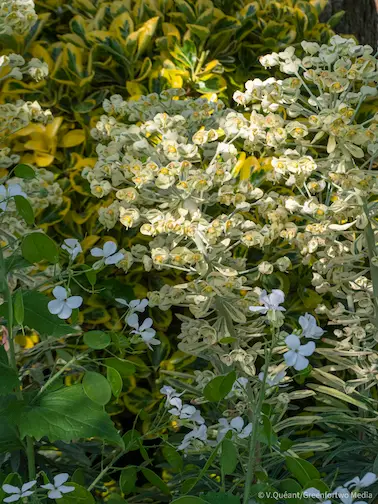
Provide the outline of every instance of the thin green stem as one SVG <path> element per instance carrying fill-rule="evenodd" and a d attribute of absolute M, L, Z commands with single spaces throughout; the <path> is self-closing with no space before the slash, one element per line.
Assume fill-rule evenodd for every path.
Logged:
<path fill-rule="evenodd" d="M 27 446 L 26 453 L 27 451 L 28 469 L 29 479 L 30 481 L 35 479 L 36 473 L 35 457 L 34 446 L 34 441 L 32 437 L 28 436 L 27 439 Z"/>
<path fill-rule="evenodd" d="M 378 266 L 375 264 L 378 259 L 375 240 L 375 234 L 372 226 L 370 221 L 368 208 L 366 204 L 364 204 L 364 210 L 368 220 L 368 223 L 365 229 L 365 235 L 370 266 L 371 277 L 373 288 L 374 297 L 375 313 L 375 324 L 378 329 Z"/>
<path fill-rule="evenodd" d="M 256 407 L 253 413 L 252 430 L 252 434 L 250 438 L 248 464 L 244 492 L 243 504 L 248 504 L 252 484 L 255 472 L 256 464 L 256 450 L 258 435 L 261 413 L 263 403 L 265 396 L 266 381 L 268 373 L 268 369 L 271 355 L 274 344 L 274 332 L 272 335 L 272 341 L 269 350 L 266 355 L 263 376 Z"/>

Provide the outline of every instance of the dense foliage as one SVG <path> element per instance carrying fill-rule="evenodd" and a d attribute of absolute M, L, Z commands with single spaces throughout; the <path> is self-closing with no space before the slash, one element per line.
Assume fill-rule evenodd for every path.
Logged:
<path fill-rule="evenodd" d="M 0 502 L 75 502 L 211 504 L 325 503 L 362 504 L 373 502 L 378 490 L 377 394 L 378 280 L 376 211 L 378 135 L 376 105 L 378 66 L 373 48 L 333 34 L 339 15 L 326 25 L 318 20 L 324 1 L 121 0 L 112 2 L 89 0 L 10 1 L 0 2 L 1 85 L 0 206 L 0 333 Z"/>

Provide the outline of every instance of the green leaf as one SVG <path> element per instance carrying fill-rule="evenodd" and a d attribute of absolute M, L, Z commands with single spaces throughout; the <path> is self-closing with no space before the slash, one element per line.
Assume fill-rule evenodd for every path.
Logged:
<path fill-rule="evenodd" d="M 24 312 L 23 295 L 21 290 L 17 290 L 14 296 L 13 303 L 14 314 L 14 318 L 17 324 L 19 325 L 23 325 L 24 319 Z"/>
<path fill-rule="evenodd" d="M 84 391 L 88 398 L 97 404 L 104 406 L 110 401 L 112 393 L 110 385 L 108 381 L 104 376 L 100 374 L 95 372 L 87 371 L 84 376 L 82 383 Z"/>
<path fill-rule="evenodd" d="M 309 462 L 305 460 L 298 458 L 290 457 L 285 457 L 286 465 L 288 469 L 296 478 L 302 485 L 308 481 L 312 479 L 320 479 L 320 474 L 318 470 Z"/>
<path fill-rule="evenodd" d="M 24 317 L 24 325 L 35 330 L 43 337 L 47 337 L 47 336 L 59 338 L 68 334 L 73 334 L 77 332 L 76 329 L 62 322 L 57 316 L 50 314 L 47 307 L 49 298 L 40 293 L 33 291 L 23 291 Z M 0 307 L 0 315 L 7 317 L 7 309 L 8 303 L 3 303 Z"/>
<path fill-rule="evenodd" d="M 166 495 L 170 495 L 170 490 L 166 483 L 154 472 L 151 470 L 147 468 L 141 468 L 142 472 L 146 479 L 154 486 L 160 490 Z"/>
<path fill-rule="evenodd" d="M 230 494 L 222 493 L 210 492 L 202 496 L 206 499 L 206 503 L 213 504 L 240 504 L 240 498 L 236 496 Z"/>
<path fill-rule="evenodd" d="M 328 19 L 327 24 L 332 28 L 336 27 L 344 16 L 346 11 L 342 10 L 335 13 L 335 14 Z"/>
<path fill-rule="evenodd" d="M 134 490 L 137 478 L 137 468 L 135 467 L 128 467 L 124 469 L 123 469 L 121 473 L 119 484 L 122 491 L 126 495 L 130 493 Z"/>
<path fill-rule="evenodd" d="M 32 266 L 32 264 L 24 259 L 21 255 L 15 252 L 4 260 L 6 273 L 7 272 L 12 272 L 12 271 L 26 268 Z"/>
<path fill-rule="evenodd" d="M 15 195 L 13 199 L 14 199 L 18 213 L 24 219 L 26 223 L 30 225 L 34 224 L 34 212 L 32 207 L 30 203 L 25 197 L 19 195 Z"/>
<path fill-rule="evenodd" d="M 62 495 L 64 496 L 55 501 L 60 504 L 95 504 L 95 501 L 91 493 L 85 488 L 76 483 L 69 481 L 66 486 L 71 486 L 75 487 L 75 491 Z"/>
<path fill-rule="evenodd" d="M 204 391 L 204 395 L 206 399 L 212 402 L 217 402 L 221 400 L 226 397 L 231 390 L 234 383 L 236 379 L 236 374 L 234 370 L 228 374 L 222 376 L 218 376 L 212 380 L 205 386 Z"/>
<path fill-rule="evenodd" d="M 182 458 L 175 448 L 167 445 L 163 447 L 162 452 L 164 457 L 170 465 L 173 470 L 178 471 L 182 471 L 183 467 L 183 462 Z"/>
<path fill-rule="evenodd" d="M 119 494 L 113 493 L 114 494 L 110 494 L 110 496 L 108 500 L 107 501 L 106 500 L 107 504 L 127 504 L 126 500 L 122 498 Z"/>
<path fill-rule="evenodd" d="M 133 429 L 128 431 L 123 435 L 122 439 L 124 443 L 125 448 L 125 452 L 133 451 L 137 451 L 140 447 L 140 441 L 139 441 L 142 436 L 141 435 L 137 430 Z"/>
<path fill-rule="evenodd" d="M 207 502 L 200 498 L 192 496 L 183 496 L 185 497 L 181 497 L 171 502 L 171 504 L 207 504 L 205 503 Z"/>
<path fill-rule="evenodd" d="M 1 345 L 0 348 L 0 395 L 6 395 L 13 392 L 15 389 L 20 387 L 20 384 L 17 372 L 9 365 L 8 356 L 3 345 Z"/>
<path fill-rule="evenodd" d="M 93 286 L 96 284 L 97 276 L 96 272 L 88 265 L 84 264 L 80 267 L 84 270 L 85 274 L 86 277 L 91 286 Z"/>
<path fill-rule="evenodd" d="M 58 440 L 69 442 L 81 438 L 95 437 L 113 444 L 123 447 L 123 442 L 116 430 L 110 418 L 103 408 L 89 399 L 84 392 L 82 385 L 74 385 L 56 390 L 48 391 L 40 396 L 34 403 L 27 404 L 17 401 L 21 406 L 15 411 L 16 421 L 22 437 L 31 436 L 39 440 L 45 436 L 52 442 Z M 13 403 L 12 408 L 16 408 Z"/>
<path fill-rule="evenodd" d="M 116 369 L 111 367 L 107 367 L 107 379 L 110 385 L 114 397 L 118 398 L 122 391 L 123 386 L 123 382 L 122 378 L 120 374 Z"/>
<path fill-rule="evenodd" d="M 0 453 L 9 453 L 15 450 L 23 449 L 23 445 L 19 437 L 17 428 L 14 424 L 10 419 L 6 407 L 8 401 L 9 395 L 8 398 L 4 397 L 1 398 L 0 413 Z M 1 382 L 4 381 L 0 378 Z"/>
<path fill-rule="evenodd" d="M 111 342 L 111 336 L 107 333 L 102 331 L 96 330 L 85 333 L 83 338 L 85 344 L 89 347 L 93 349 L 103 349 L 107 347 Z"/>
<path fill-rule="evenodd" d="M 22 242 L 21 247 L 22 254 L 25 259 L 32 263 L 37 263 L 43 260 L 47 261 L 54 264 L 58 262 L 59 258 L 59 252 L 57 246 L 53 240 L 43 233 L 39 232 L 33 232 L 33 233 L 26 235 Z"/>
<path fill-rule="evenodd" d="M 122 378 L 126 378 L 134 374 L 136 370 L 135 366 L 132 362 L 114 357 L 115 358 L 106 358 L 103 363 L 107 366 L 115 368 L 120 374 Z"/>
<path fill-rule="evenodd" d="M 15 167 L 14 173 L 17 177 L 25 179 L 31 179 L 35 178 L 36 175 L 34 170 L 31 166 L 24 164 L 20 164 Z"/>
<path fill-rule="evenodd" d="M 237 466 L 238 462 L 238 453 L 237 449 L 235 445 L 231 440 L 226 438 L 222 442 L 221 463 L 221 467 L 225 475 L 232 474 L 235 470 Z"/>
<path fill-rule="evenodd" d="M 292 479 L 284 479 L 279 484 L 279 488 L 282 493 L 286 493 L 285 501 L 289 504 L 300 504 L 304 502 L 303 498 L 297 497 L 287 495 L 294 494 L 301 495 L 302 491 L 301 485 L 296 481 Z"/>

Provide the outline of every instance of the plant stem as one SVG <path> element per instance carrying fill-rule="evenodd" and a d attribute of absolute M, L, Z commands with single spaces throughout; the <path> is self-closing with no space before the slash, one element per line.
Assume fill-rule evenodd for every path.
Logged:
<path fill-rule="evenodd" d="M 9 353 L 9 360 L 11 366 L 18 375 L 18 372 L 13 333 L 13 303 L 12 294 L 9 287 L 2 248 L 0 246 L 0 271 L 3 277 L 3 288 L 5 300 L 8 304 L 8 331 Z M 28 471 L 30 480 L 34 479 L 36 472 L 35 464 L 34 443 L 33 438 L 27 435 L 26 441 L 27 445 L 26 452 L 28 463 Z M 23 400 L 23 394 L 19 385 L 15 391 L 17 399 L 21 401 Z"/>
<path fill-rule="evenodd" d="M 368 223 L 365 229 L 365 235 L 370 266 L 371 279 L 373 287 L 374 300 L 375 310 L 375 324 L 378 329 L 378 266 L 376 266 L 374 260 L 378 260 L 375 239 L 375 234 L 370 221 L 368 209 L 366 204 L 364 204 L 364 210 L 366 215 L 368 219 Z"/>
<path fill-rule="evenodd" d="M 255 471 L 256 463 L 256 450 L 258 433 L 262 406 L 265 396 L 266 381 L 268 372 L 268 368 L 272 351 L 274 344 L 274 334 L 273 332 L 271 345 L 268 352 L 266 354 L 264 369 L 264 373 L 255 410 L 253 413 L 252 430 L 252 434 L 250 440 L 247 473 L 245 483 L 243 504 L 248 504 L 250 493 Z"/>
<path fill-rule="evenodd" d="M 28 467 L 29 481 L 34 480 L 34 479 L 36 475 L 35 456 L 34 447 L 34 442 L 32 437 L 28 436 L 27 439 L 27 453 Z"/>

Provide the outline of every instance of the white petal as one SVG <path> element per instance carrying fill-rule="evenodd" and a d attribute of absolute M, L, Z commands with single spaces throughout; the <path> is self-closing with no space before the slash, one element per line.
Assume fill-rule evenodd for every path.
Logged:
<path fill-rule="evenodd" d="M 121 298 L 115 298 L 115 301 L 124 306 L 129 306 L 129 305 L 126 300 L 125 300 Z M 131 303 L 130 304 L 131 306 Z"/>
<path fill-rule="evenodd" d="M 65 300 L 67 297 L 67 291 L 64 287 L 60 286 L 58 286 L 54 288 L 52 292 L 55 298 L 59 300 Z"/>
<path fill-rule="evenodd" d="M 305 357 L 299 354 L 297 354 L 297 358 L 295 363 L 294 365 L 294 369 L 298 371 L 302 371 L 302 370 L 306 369 L 309 363 L 309 360 Z"/>
<path fill-rule="evenodd" d="M 238 431 L 241 431 L 244 425 L 244 421 L 243 421 L 242 417 L 238 416 L 238 417 L 233 418 L 230 423 L 231 428 Z"/>
<path fill-rule="evenodd" d="M 136 329 L 140 328 L 139 327 L 139 322 L 138 315 L 134 313 L 133 312 L 126 320 L 127 324 L 132 327 Z"/>
<path fill-rule="evenodd" d="M 6 197 L 7 193 L 7 191 L 4 185 L 2 185 L 4 184 L 0 185 L 0 199 L 4 199 Z"/>
<path fill-rule="evenodd" d="M 103 257 L 104 255 L 103 249 L 96 247 L 92 249 L 91 250 L 91 255 L 94 257 Z"/>
<path fill-rule="evenodd" d="M 266 308 L 262 306 L 249 306 L 249 310 L 253 312 L 259 312 L 265 314 L 267 312 L 267 308 Z"/>
<path fill-rule="evenodd" d="M 43 488 L 49 490 L 54 490 L 55 488 L 55 486 L 53 484 L 49 483 L 48 484 L 42 485 L 41 484 L 41 488 Z"/>
<path fill-rule="evenodd" d="M 322 496 L 321 492 L 317 489 L 313 487 L 310 487 L 303 491 L 303 496 L 306 497 L 310 497 L 315 498 L 320 500 Z"/>
<path fill-rule="evenodd" d="M 377 480 L 377 476 L 373 473 L 372 472 L 368 472 L 362 479 L 360 483 L 360 487 L 367 487 L 373 484 Z"/>
<path fill-rule="evenodd" d="M 124 254 L 120 252 L 110 256 L 105 259 L 105 264 L 108 265 L 112 265 L 116 264 L 122 260 L 123 258 L 124 260 Z"/>
<path fill-rule="evenodd" d="M 48 309 L 50 313 L 55 315 L 60 313 L 64 307 L 64 301 L 57 299 L 54 300 L 49 302 L 48 305 Z"/>
<path fill-rule="evenodd" d="M 68 480 L 69 476 L 69 474 L 67 473 L 60 473 L 54 477 L 54 485 L 56 488 L 62 485 Z"/>
<path fill-rule="evenodd" d="M 270 302 L 275 306 L 277 306 L 283 303 L 285 299 L 285 296 L 282 290 L 278 289 L 273 289 L 271 294 L 270 295 Z"/>
<path fill-rule="evenodd" d="M 115 253 L 117 249 L 117 245 L 112 241 L 108 241 L 104 244 L 103 249 L 103 256 L 107 258 Z"/>
<path fill-rule="evenodd" d="M 294 366 L 297 360 L 298 356 L 298 355 L 295 351 L 291 350 L 284 354 L 284 359 L 287 365 L 290 366 Z"/>
<path fill-rule="evenodd" d="M 66 304 L 68 307 L 72 309 L 79 308 L 83 302 L 83 298 L 80 296 L 72 296 L 67 299 Z"/>
<path fill-rule="evenodd" d="M 136 307 L 135 306 L 135 311 L 142 312 L 144 312 L 146 307 L 148 306 L 149 302 L 149 300 L 147 299 L 142 299 Z"/>
<path fill-rule="evenodd" d="M 27 497 L 35 493 L 33 492 L 35 491 L 26 491 L 22 493 L 21 496 L 22 497 Z"/>
<path fill-rule="evenodd" d="M 155 337 L 156 331 L 153 329 L 147 329 L 144 331 L 140 331 L 139 333 L 142 338 L 145 342 L 150 341 Z"/>
<path fill-rule="evenodd" d="M 344 224 L 333 224 L 329 225 L 329 229 L 332 230 L 339 231 L 343 231 L 348 229 L 354 225 L 356 221 L 355 221 Z"/>
<path fill-rule="evenodd" d="M 292 349 L 293 350 L 299 349 L 300 345 L 300 340 L 297 335 L 291 334 L 285 338 L 285 342 L 288 348 Z"/>
<path fill-rule="evenodd" d="M 21 492 L 24 492 L 28 490 L 33 487 L 36 483 L 36 480 L 34 480 L 29 482 L 28 482 L 22 485 Z"/>
<path fill-rule="evenodd" d="M 59 487 L 59 491 L 64 494 L 67 493 L 71 492 L 75 490 L 75 487 L 71 486 L 62 485 L 60 486 Z"/>
<path fill-rule="evenodd" d="M 2 487 L 3 491 L 10 494 L 11 493 L 16 493 L 20 494 L 21 493 L 21 489 L 12 485 L 6 484 L 5 483 Z"/>
<path fill-rule="evenodd" d="M 72 249 L 76 247 L 76 246 L 80 246 L 79 241 L 77 239 L 69 238 L 64 240 L 64 244 L 68 247 Z"/>
<path fill-rule="evenodd" d="M 48 493 L 48 498 L 53 499 L 58 499 L 63 497 L 62 493 L 57 489 L 53 490 Z"/>
<path fill-rule="evenodd" d="M 312 341 L 304 345 L 301 345 L 299 348 L 299 354 L 303 355 L 304 356 L 310 356 L 314 353 L 316 346 L 314 342 Z"/>
<path fill-rule="evenodd" d="M 153 320 L 150 318 L 146 318 L 143 322 L 141 326 L 140 327 L 140 331 L 143 331 L 149 328 L 151 328 L 152 324 L 153 324 Z"/>
<path fill-rule="evenodd" d="M 63 320 L 67 319 L 70 317 L 72 313 L 72 310 L 65 302 L 61 312 L 58 315 L 59 318 Z"/>
<path fill-rule="evenodd" d="M 239 438 L 244 439 L 250 436 L 250 435 L 252 431 L 252 423 L 249 423 L 242 431 L 238 436 Z"/>
<path fill-rule="evenodd" d="M 4 499 L 3 502 L 7 503 L 10 502 L 14 502 L 18 501 L 21 497 L 21 494 L 15 494 L 11 496 Z"/>

